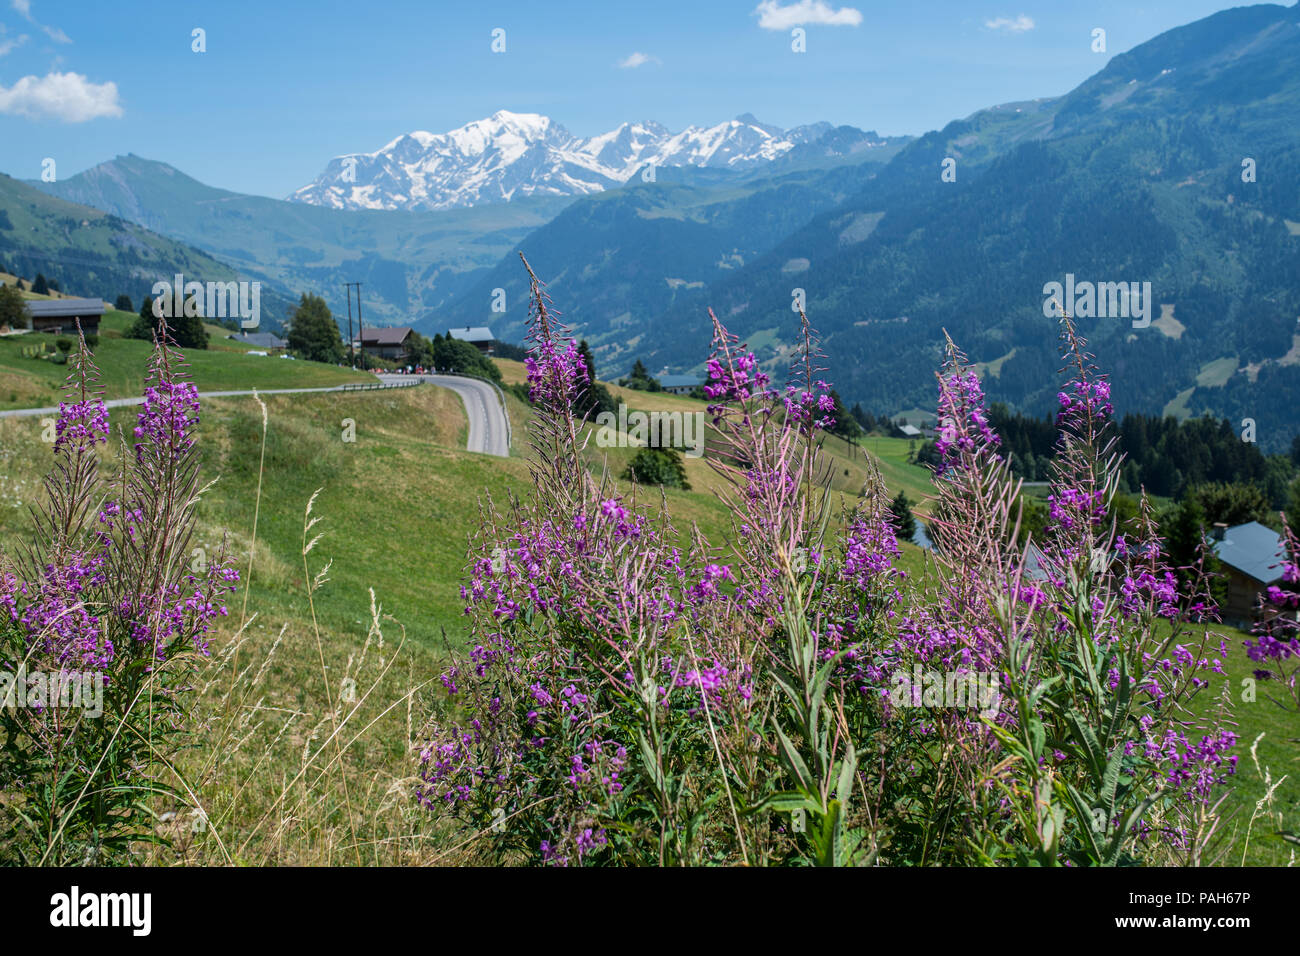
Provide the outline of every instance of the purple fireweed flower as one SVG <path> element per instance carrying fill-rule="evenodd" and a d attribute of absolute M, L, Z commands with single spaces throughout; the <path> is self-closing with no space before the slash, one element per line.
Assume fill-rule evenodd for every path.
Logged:
<path fill-rule="evenodd" d="M 1160 617 L 1174 618 L 1178 612 L 1179 596 L 1175 574 L 1167 570 L 1160 575 L 1144 569 L 1133 576 L 1126 576 L 1121 587 L 1122 606 L 1121 613 L 1130 617 L 1140 614 L 1144 608 L 1153 603 Z"/>
<path fill-rule="evenodd" d="M 938 408 L 939 427 L 935 440 L 935 448 L 941 460 L 935 470 L 936 477 L 942 477 L 960 465 L 964 455 L 974 456 L 986 451 L 991 452 L 1000 444 L 1000 439 L 989 423 L 984 405 L 984 396 L 977 374 L 972 370 L 963 369 L 954 358 L 948 371 L 940 377 L 940 388 Z"/>
<path fill-rule="evenodd" d="M 60 450 L 70 445 L 75 447 L 107 442 L 109 427 L 108 410 L 102 399 L 88 399 L 80 402 L 61 402 L 59 406 L 59 416 L 56 423 L 55 449 Z"/>
<path fill-rule="evenodd" d="M 1110 385 L 1104 378 L 1088 380 L 1079 378 L 1070 383 L 1070 392 L 1060 391 L 1057 396 L 1059 407 L 1057 418 L 1058 426 L 1082 422 L 1088 419 L 1101 420 L 1110 416 L 1113 412 L 1113 406 L 1110 401 Z"/>
<path fill-rule="evenodd" d="M 1300 557 L 1300 544 L 1284 516 L 1283 536 L 1285 543 L 1286 556 L 1281 563 L 1281 584 L 1270 585 L 1260 597 L 1260 619 L 1254 628 L 1254 637 L 1243 642 L 1250 660 L 1260 663 L 1270 660 L 1283 661 L 1290 659 L 1300 660 L 1300 621 L 1297 613 L 1300 608 Z"/>
<path fill-rule="evenodd" d="M 558 349 L 553 341 L 544 341 L 525 360 L 530 401 L 557 407 L 565 406 L 571 407 L 585 386 L 590 384 L 587 367 L 580 353 L 577 341 L 570 339 L 563 350 Z"/>
<path fill-rule="evenodd" d="M 485 854 L 531 852 L 534 863 L 663 862 L 699 852 L 683 842 L 681 824 L 699 809 L 716 859 L 740 860 L 722 800 L 711 805 L 727 763 L 745 761 L 748 779 L 788 785 L 773 725 L 790 727 L 792 745 L 816 761 L 816 743 L 804 739 L 812 723 L 791 724 L 780 683 L 829 664 L 818 730 L 829 728 L 828 749 L 871 744 L 872 758 L 857 769 L 869 793 L 885 774 L 900 796 L 923 794 L 922 813 L 937 805 L 934 769 L 921 757 L 933 744 L 950 757 L 962 815 L 975 811 L 965 838 L 1026 810 L 1044 771 L 1077 782 L 1088 769 L 1060 710 L 1083 684 L 1041 683 L 1073 666 L 1081 641 L 1096 655 L 1097 679 L 1084 690 L 1114 702 L 1124 674 L 1133 682 L 1131 717 L 1114 725 L 1130 755 L 1125 770 L 1140 797 L 1169 782 L 1198 801 L 1231 774 L 1233 738 L 1214 725 L 1192 733 L 1176 722 L 1189 695 L 1223 664 L 1199 633 L 1182 630 L 1189 604 L 1154 543 L 1140 536 L 1117 543 L 1113 558 L 1099 526 L 1103 491 L 1115 485 L 1089 436 L 1072 447 L 1081 466 L 1053 484 L 1053 522 L 1086 541 L 1096 561 L 1065 563 L 1049 541 L 1015 541 L 1014 487 L 989 420 L 979 379 L 952 345 L 940 388 L 942 478 L 932 513 L 941 538 L 934 565 L 913 587 L 901 587 L 900 546 L 877 487 L 869 488 L 864 509 L 843 515 L 820 477 L 825 467 L 811 432 L 833 412 L 829 383 L 819 380 L 807 323 L 795 385 L 773 390 L 757 363 L 716 320 L 706 389 L 718 427 L 716 467 L 728 483 L 724 499 L 734 517 L 724 551 L 695 527 L 675 529 L 667 512 L 655 516 L 605 478 L 590 481 L 575 429 L 551 429 L 538 441 L 533 491 L 504 509 L 488 504 L 462 584 L 469 635 L 442 681 L 451 699 L 438 711 L 420 761 L 417 798 L 481 831 L 494 808 L 509 808 L 515 840 L 479 840 Z M 1022 733 L 1021 690 L 1041 685 L 1044 691 L 1029 698 L 1049 735 L 1032 760 L 1013 761 L 995 728 Z M 581 379 L 573 346 L 548 349 L 539 333 L 530 366 L 530 388 Z M 644 808 L 657 805 L 653 767 L 677 779 L 699 774 L 698 796 L 684 792 L 680 818 L 651 821 Z M 1092 380 L 1084 389 L 1066 385 L 1063 424 L 1110 414 L 1108 386 Z M 943 688 L 973 677 L 1000 701 L 991 712 L 934 701 L 935 674 Z M 949 848 L 896 848 L 898 860 L 964 853 L 957 838 Z M 903 705 L 889 693 L 905 675 L 918 708 Z M 1151 615 L 1168 617 L 1154 640 Z M 1031 575 L 1026 555 L 1045 556 Z M 565 398 L 563 385 L 538 399 Z"/>
<path fill-rule="evenodd" d="M 39 582 L 28 594 L 30 601 L 15 619 L 26 631 L 29 644 L 36 643 L 45 659 L 61 668 L 98 670 L 107 667 L 114 658 L 114 646 L 106 631 L 102 612 L 95 602 L 94 593 L 106 583 L 105 567 L 106 555 L 102 552 L 91 554 L 75 552 L 66 556 L 60 565 L 48 564 Z M 10 604 L 11 618 L 17 611 L 17 606 Z"/>
<path fill-rule="evenodd" d="M 138 440 L 134 447 L 139 460 L 150 446 L 159 454 L 177 455 L 190 449 L 194 443 L 193 431 L 199 420 L 198 415 L 200 405 L 196 385 L 183 381 L 175 382 L 163 380 L 145 390 L 142 410 L 137 415 L 138 423 L 133 432 Z"/>
<path fill-rule="evenodd" d="M 1063 488 L 1048 496 L 1050 520 L 1065 530 L 1072 531 L 1087 525 L 1099 527 L 1106 513 L 1101 490 L 1083 491 L 1071 488 Z"/>
<path fill-rule="evenodd" d="M 712 399 L 720 399 L 721 403 L 732 402 L 743 403 L 754 397 L 766 394 L 771 378 L 759 369 L 756 357 L 752 352 L 737 355 L 729 362 L 730 354 L 717 353 L 707 362 L 707 383 L 704 387 L 705 395 Z"/>

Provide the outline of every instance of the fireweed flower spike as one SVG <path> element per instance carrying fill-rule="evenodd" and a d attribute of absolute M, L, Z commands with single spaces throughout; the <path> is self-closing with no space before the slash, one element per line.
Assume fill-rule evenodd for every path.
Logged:
<path fill-rule="evenodd" d="M 580 460 L 587 441 L 580 436 L 582 422 L 575 417 L 575 408 L 588 386 L 586 365 L 579 355 L 577 345 L 550 305 L 550 297 L 521 252 L 520 257 L 530 281 L 529 329 L 526 338 L 530 348 L 526 364 L 530 400 L 534 403 L 531 443 L 538 454 L 539 462 L 532 470 L 533 478 L 548 483 L 550 493 L 569 498 L 571 508 L 583 494 L 591 493 L 592 480 Z"/>
<path fill-rule="evenodd" d="M 194 435 L 199 404 L 192 385 L 177 376 L 179 356 L 165 345 L 165 326 L 151 361 L 151 381 L 137 419 L 134 452 L 119 455 L 121 473 L 111 477 L 97 450 L 109 441 L 108 418 L 91 353 L 81 336 L 59 417 L 45 503 L 34 514 L 34 532 L 17 565 L 0 553 L 0 667 L 11 673 L 21 666 L 62 675 L 92 675 L 103 695 L 102 721 L 64 708 L 0 709 L 0 723 L 13 744 L 0 771 L 0 789 L 35 788 L 49 797 L 27 803 L 27 813 L 39 826 L 10 834 L 11 844 L 34 861 L 67 863 L 68 847 L 93 842 L 111 857 L 139 837 L 159 838 L 148 805 L 150 792 L 164 793 L 172 781 L 154 776 L 168 771 L 155 757 L 174 748 L 185 727 L 187 651 L 206 651 L 208 633 L 238 579 L 221 546 L 200 573 L 189 570 L 200 474 Z M 111 748 L 100 731 L 115 734 Z M 53 842 L 33 836 L 58 833 Z"/>
<path fill-rule="evenodd" d="M 1050 478 L 1048 551 L 1053 560 L 1063 564 L 1094 561 L 1102 554 L 1110 554 L 1112 544 L 1105 523 L 1107 506 L 1114 494 L 1119 474 L 1115 431 L 1110 422 L 1112 410 L 1109 382 L 1098 372 L 1069 314 L 1061 316 L 1062 353 L 1071 379 L 1058 395 L 1057 423 L 1059 435 Z"/>
<path fill-rule="evenodd" d="M 673 527 L 663 493 L 641 503 L 582 458 L 583 423 L 572 412 L 586 373 L 532 273 L 529 377 L 536 413 L 532 493 L 502 509 L 487 500 L 462 589 L 469 639 L 440 681 L 447 696 L 431 713 L 415 796 L 431 811 L 459 820 L 481 859 L 556 865 L 741 863 L 1100 864 L 1183 861 L 1200 851 L 1213 801 L 1236 760 L 1226 718 L 1187 723 L 1187 703 L 1221 668 L 1221 642 L 1203 629 L 1214 608 L 1167 569 L 1152 519 L 1116 534 L 1106 514 L 1119 460 L 1108 453 L 1109 392 L 1068 323 L 1064 335 L 1072 380 L 1063 385 L 1053 521 L 1039 541 L 1020 533 L 1019 489 L 1000 453 L 975 372 L 951 340 L 939 379 L 940 465 L 929 510 L 936 552 L 923 575 L 907 580 L 896 567 L 900 551 L 877 472 L 852 508 L 829 489 L 829 461 L 820 446 L 833 401 L 806 316 L 789 386 L 774 387 L 757 360 L 710 312 L 714 336 L 705 389 L 713 422 L 707 456 L 734 524 L 724 550 L 693 527 Z"/>

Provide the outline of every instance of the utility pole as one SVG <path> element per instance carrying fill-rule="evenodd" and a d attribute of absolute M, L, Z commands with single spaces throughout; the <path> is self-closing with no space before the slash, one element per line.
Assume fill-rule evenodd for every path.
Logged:
<path fill-rule="evenodd" d="M 352 330 L 351 295 L 351 283 L 344 283 L 347 296 L 348 318 L 348 347 L 350 366 L 355 371 L 354 340 Z"/>
<path fill-rule="evenodd" d="M 349 351 L 352 369 L 356 369 L 354 341 L 352 334 L 351 291 L 351 287 L 356 286 L 358 328 L 357 339 L 363 338 L 363 325 L 361 315 L 361 297 L 360 292 L 361 282 L 344 283 L 348 290 L 349 339 Z"/>

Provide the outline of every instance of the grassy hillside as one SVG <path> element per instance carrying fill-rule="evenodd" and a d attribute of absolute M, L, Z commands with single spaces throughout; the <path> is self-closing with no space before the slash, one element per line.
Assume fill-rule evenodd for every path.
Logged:
<path fill-rule="evenodd" d="M 612 372 L 629 370 L 637 356 L 658 345 L 648 323 L 694 289 L 722 279 L 774 247 L 785 236 L 859 191 L 894 152 L 894 147 L 857 154 L 857 163 L 830 168 L 781 172 L 770 170 L 745 180 L 699 185 L 665 181 L 648 184 L 635 180 L 620 188 L 581 198 L 518 244 L 473 286 L 422 325 L 429 334 L 454 326 L 490 323 L 501 341 L 521 341 L 525 333 L 523 315 L 494 315 L 489 312 L 494 289 L 504 289 L 509 303 L 526 300 L 528 284 L 516 252 L 523 250 L 564 311 L 565 321 L 589 339 L 600 367 Z"/>
<path fill-rule="evenodd" d="M 1294 280 L 1297 239 L 1286 223 L 1296 221 L 1300 147 L 1293 118 L 1300 102 L 1300 34 L 1295 7 L 1264 5 L 1226 10 L 1166 33 L 1110 59 L 1098 73 L 1065 97 L 988 109 L 912 141 L 856 196 L 788 235 L 772 249 L 693 291 L 679 292 L 666 310 L 619 329 L 619 312 L 584 313 L 580 333 L 595 345 L 607 334 L 642 335 L 638 354 L 649 368 L 692 368 L 709 349 L 709 306 L 743 342 L 776 328 L 782 342 L 791 342 L 799 329 L 790 312 L 792 288 L 806 290 L 808 315 L 822 334 L 829 375 L 845 401 L 887 414 L 931 399 L 944 330 L 985 369 L 989 398 L 1035 414 L 1054 406 L 1058 363 L 1056 320 L 1044 316 L 1044 284 L 1073 275 L 1085 282 L 1150 282 L 1150 326 L 1134 328 L 1130 316 L 1099 315 L 1085 303 L 1067 303 L 1103 369 L 1114 374 L 1113 400 L 1121 412 L 1200 414 L 1257 421 L 1261 447 L 1280 452 L 1300 427 L 1300 371 L 1292 351 L 1300 302 Z M 567 244 L 547 244 L 563 216 L 535 241 L 555 266 L 523 244 L 540 276 L 562 291 L 574 279 L 560 270 L 601 240 L 594 227 Z M 1272 177 L 1244 178 L 1243 159 L 1267 153 Z M 778 349 L 755 351 L 771 372 L 784 365 Z M 956 179 L 940 178 L 943 162 L 955 160 Z M 1165 310 L 1176 313 L 1177 324 L 1157 318 Z M 557 295 L 559 308 L 578 306 Z"/>
<path fill-rule="evenodd" d="M 253 572 L 222 625 L 205 678 L 203 701 L 242 727 L 237 745 L 228 740 L 229 726 L 216 720 L 198 733 L 189 771 L 205 783 L 205 805 L 224 807 L 221 824 L 233 858 L 253 862 L 354 862 L 359 851 L 366 862 L 445 862 L 449 847 L 426 829 L 434 824 L 409 806 L 410 774 L 421 739 L 419 721 L 431 704 L 446 648 L 464 641 L 460 584 L 468 536 L 476 529 L 479 502 L 489 492 L 499 503 L 529 490 L 527 460 L 492 458 L 463 451 L 467 428 L 463 407 L 452 392 L 426 385 L 399 391 L 267 397 L 266 461 L 261 472 L 262 413 L 252 396 L 205 401 L 201 443 L 206 477 L 220 479 L 205 495 L 197 544 L 212 553 L 226 534 L 243 576 L 257 521 Z M 324 831 L 302 823 L 279 803 L 326 711 L 322 689 L 346 675 L 375 681 L 374 699 L 347 760 L 351 790 L 329 791 L 309 818 L 334 821 Z M 1236 704 L 1241 757 L 1236 789 L 1227 804 L 1237 812 L 1234 857 L 1256 863 L 1286 863 L 1284 845 L 1264 835 L 1269 824 L 1256 821 L 1256 836 L 1245 846 L 1245 826 L 1264 787 L 1249 754 L 1250 743 L 1263 731 L 1257 755 L 1275 779 L 1292 770 L 1294 730 L 1262 695 L 1258 702 Z M 0 549 L 11 551 L 27 527 L 27 506 L 40 494 L 40 477 L 51 456 L 31 420 L 0 420 Z M 907 441 L 872 438 L 856 449 L 833 437 L 826 442 L 842 504 L 852 504 L 866 472 L 863 450 L 877 455 L 891 494 L 903 487 L 925 513 L 925 470 L 907 463 Z M 687 461 L 692 491 L 669 490 L 666 496 L 679 532 L 695 521 L 727 560 L 731 515 L 714 494 L 721 482 L 704 460 Z M 241 639 L 239 668 L 258 672 L 255 695 L 235 707 L 223 696 L 234 683 L 232 665 L 221 653 L 232 646 L 242 613 L 253 619 Z M 1225 685 L 1235 693 L 1252 668 L 1241 649 L 1242 634 L 1231 631 L 1226 681 L 1216 682 L 1198 705 L 1206 710 Z M 684 397 L 614 390 L 637 409 L 695 411 L 703 404 Z M 366 801 L 367 833 L 341 832 L 339 804 Z M 594 449 L 587 449 L 591 467 L 620 471 L 633 449 Z M 1300 808 L 1300 785 L 1290 778 L 1275 795 L 1290 820 Z M 908 544 L 901 564 L 915 580 L 925 572 L 923 553 Z M 313 535 L 325 534 L 304 559 L 304 520 L 312 496 Z M 522 444 L 527 408 L 510 397 L 513 424 Z M 112 411 L 114 429 L 133 424 L 130 409 Z M 370 617 L 372 588 L 384 637 L 377 639 Z M 343 441 L 343 419 L 356 422 L 356 442 Z M 518 363 L 501 363 L 506 381 L 521 377 Z M 310 602 L 307 583 L 328 568 Z M 259 360 L 298 369 L 306 364 Z"/>
<path fill-rule="evenodd" d="M 224 281 L 243 278 L 234 267 L 197 248 L 153 232 L 125 218 L 59 198 L 0 173 L 0 268 L 31 278 L 38 272 L 58 281 L 65 291 L 76 287 L 78 294 L 112 300 L 124 292 L 138 302 L 160 279 L 169 279 L 178 273 L 200 281 Z M 264 319 L 282 317 L 289 298 L 266 289 L 261 300 Z"/>
<path fill-rule="evenodd" d="M 374 380 L 372 375 L 318 363 L 248 355 L 249 346 L 224 339 L 229 330 L 209 325 L 210 346 L 209 350 L 183 350 L 192 377 L 202 391 L 234 390 L 248 388 L 286 388 L 327 386 Z M 68 367 L 23 354 L 37 345 L 53 352 L 57 336 L 39 334 L 0 337 L 0 409 L 52 406 L 57 403 Z M 138 396 L 143 386 L 151 346 L 147 342 L 119 337 L 136 316 L 109 310 L 101 326 L 101 338 L 94 357 L 101 370 L 107 398 Z"/>
<path fill-rule="evenodd" d="M 340 210 L 237 193 L 205 185 L 164 163 L 127 154 L 55 183 L 31 183 L 34 188 L 71 201 L 113 213 L 126 220 L 197 245 L 284 292 L 306 288 L 320 291 L 336 314 L 347 314 L 342 282 L 364 281 L 366 319 L 384 324 L 401 324 L 463 290 L 465 277 L 496 263 L 521 237 L 549 220 L 570 201 L 567 197 L 532 197 L 505 204 L 441 211 L 375 210 Z"/>

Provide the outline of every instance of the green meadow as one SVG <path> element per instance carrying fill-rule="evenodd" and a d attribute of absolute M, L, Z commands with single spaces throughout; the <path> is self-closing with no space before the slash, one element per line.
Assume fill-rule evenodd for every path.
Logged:
<path fill-rule="evenodd" d="M 262 410 L 252 396 L 204 400 L 200 433 L 204 475 L 215 483 L 204 495 L 197 545 L 209 556 L 226 546 L 247 583 L 236 595 L 214 648 L 231 639 L 247 615 L 243 654 L 270 662 L 261 707 L 295 715 L 318 711 L 322 669 L 341 674 L 368 651 L 372 592 L 389 650 L 405 637 L 386 682 L 402 677 L 389 691 L 406 694 L 405 723 L 390 712 L 374 728 L 381 736 L 351 755 L 356 772 L 397 785 L 411 774 L 420 718 L 433 703 L 432 688 L 449 649 L 465 641 L 459 584 L 464 578 L 467 546 L 488 495 L 500 505 L 528 493 L 527 406 L 508 396 L 516 445 L 511 458 L 499 459 L 464 451 L 468 423 L 458 397 L 444 389 L 423 385 L 404 390 L 267 396 L 264 459 Z M 1244 837 L 1263 791 L 1262 769 L 1286 779 L 1274 794 L 1274 804 L 1294 826 L 1300 795 L 1294 728 L 1261 690 L 1254 703 L 1240 700 L 1253 668 L 1242 650 L 1243 634 L 1227 629 L 1229 651 L 1225 677 L 1201 695 L 1196 709 L 1204 713 L 1228 687 L 1241 741 L 1236 785 L 1224 806 L 1233 812 L 1224 825 L 1234 862 L 1286 864 L 1291 847 L 1272 835 L 1272 821 L 1256 819 L 1249 844 Z M 911 441 L 871 436 L 855 446 L 831 436 L 825 442 L 831 485 L 840 508 L 853 507 L 875 463 L 891 495 L 904 489 L 922 518 L 929 512 L 929 472 L 908 462 Z M 26 530 L 50 454 L 36 418 L 0 419 L 0 547 L 11 555 Z M 186 356 L 202 389 L 333 384 L 350 376 L 346 371 L 302 362 L 245 356 L 230 347 Z M 731 515 L 719 497 L 725 482 L 705 459 L 686 459 L 690 491 L 671 489 L 664 494 L 678 534 L 697 524 L 725 561 L 733 546 Z M 111 396 L 138 392 L 147 352 L 146 344 L 104 336 L 97 354 Z M 57 402 L 54 386 L 67 369 L 15 355 L 12 341 L 0 341 L 0 374 L 32 381 L 27 400 Z M 598 448 L 590 433 L 586 453 L 589 468 L 625 493 L 633 489 L 619 478 L 635 447 Z M 705 403 L 662 393 L 631 392 L 610 386 L 616 398 L 645 411 L 701 411 Z M 280 738 L 246 768 L 291 762 L 302 730 Z M 269 787 L 232 803 L 232 826 L 250 825 L 243 816 L 273 798 Z M 263 858 L 286 862 L 336 859 L 329 850 L 263 850 Z M 915 582 L 932 566 L 924 552 L 906 543 L 901 564 Z M 115 432 L 132 426 L 134 411 L 121 407 L 110 414 Z M 659 489 L 638 489 L 640 503 L 658 506 Z M 522 378 L 522 368 L 502 362 L 506 382 Z M 1258 766 L 1249 749 L 1259 734 Z M 309 500 L 314 527 L 304 533 Z M 347 418 L 355 424 L 354 442 L 345 428 Z"/>

